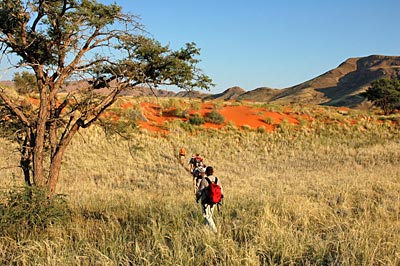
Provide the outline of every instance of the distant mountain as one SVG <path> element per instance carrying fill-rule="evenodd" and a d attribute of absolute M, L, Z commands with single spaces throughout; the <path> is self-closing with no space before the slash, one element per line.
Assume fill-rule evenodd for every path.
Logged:
<path fill-rule="evenodd" d="M 360 94 L 369 88 L 372 82 L 382 78 L 400 79 L 400 56 L 371 55 L 366 57 L 354 58 L 347 59 L 336 68 L 328 71 L 321 75 L 298 85 L 282 89 L 274 89 L 266 87 L 257 88 L 246 92 L 239 87 L 232 87 L 221 93 L 208 96 L 204 99 L 220 99 L 227 100 L 231 99 L 244 100 L 249 100 L 261 102 L 269 102 L 286 104 L 297 103 L 336 106 L 356 107 L 366 100 Z"/>
<path fill-rule="evenodd" d="M 3 86 L 8 87 L 12 87 L 14 86 L 14 82 L 9 80 L 4 80 L 6 81 L 0 81 L 0 85 Z"/>
<path fill-rule="evenodd" d="M 142 86 L 134 86 L 136 87 L 126 89 L 122 91 L 121 91 L 120 95 L 123 96 L 145 96 L 149 97 L 153 96 L 160 97 L 174 97 L 176 94 L 174 92 L 162 89 L 151 88 Z"/>
<path fill-rule="evenodd" d="M 123 96 L 148 96 L 167 97 L 171 97 L 175 96 L 175 93 L 167 90 L 158 89 L 152 88 L 145 86 L 136 86 L 134 87 L 128 88 L 121 91 L 120 95 Z M 72 91 L 77 89 L 81 89 L 86 87 L 90 84 L 86 81 L 81 80 L 83 81 L 73 81 L 67 82 L 63 88 L 64 91 Z M 97 89 L 96 92 L 101 93 L 105 93 L 110 92 L 110 88 L 100 88 L 102 89 Z M 112 87 L 116 85 L 114 80 L 110 83 L 110 87 Z"/>
<path fill-rule="evenodd" d="M 260 102 L 269 102 L 286 104 L 297 103 L 337 106 L 355 107 L 366 100 L 359 94 L 366 90 L 373 81 L 382 78 L 400 79 L 400 56 L 371 55 L 366 57 L 354 58 L 348 59 L 335 68 L 317 77 L 297 85 L 288 88 L 280 89 L 274 89 L 266 87 L 257 88 L 248 92 L 237 86 L 226 89 L 223 93 L 211 94 L 199 91 L 183 91 L 176 93 L 167 90 L 159 89 L 154 89 L 139 86 L 124 90 L 120 95 L 139 96 L 178 97 L 208 99 L 231 100 L 248 100 Z M 88 86 L 88 81 L 74 81 L 66 84 L 63 88 L 64 91 L 70 91 Z M 0 81 L 3 86 L 13 86 L 13 81 Z M 96 91 L 100 93 L 105 92 L 109 89 L 107 87 Z"/>
<path fill-rule="evenodd" d="M 267 102 L 271 101 L 272 98 L 279 94 L 283 90 L 278 89 L 274 89 L 266 87 L 261 87 L 256 89 L 246 92 L 242 94 L 237 98 L 240 100 L 247 100 L 263 102 Z"/>
<path fill-rule="evenodd" d="M 226 100 L 224 101 L 230 100 L 234 100 L 246 92 L 245 90 L 240 87 L 236 86 L 229 88 L 223 92 L 222 93 L 214 94 L 207 96 L 203 99 L 211 99 Z"/>
<path fill-rule="evenodd" d="M 366 90 L 372 82 L 378 79 L 385 78 L 400 79 L 400 57 L 396 56 L 370 55 L 372 56 L 357 58 L 351 58 L 342 63 L 338 67 L 327 72 L 315 78 L 295 86 L 284 89 L 278 94 L 271 98 L 271 102 L 292 103 L 304 103 L 337 106 L 355 107 L 366 100 L 359 94 Z"/>
<path fill-rule="evenodd" d="M 198 91 L 192 90 L 194 91 L 181 91 L 177 93 L 176 93 L 174 97 L 191 98 L 204 98 L 208 96 L 209 96 L 209 94 Z"/>

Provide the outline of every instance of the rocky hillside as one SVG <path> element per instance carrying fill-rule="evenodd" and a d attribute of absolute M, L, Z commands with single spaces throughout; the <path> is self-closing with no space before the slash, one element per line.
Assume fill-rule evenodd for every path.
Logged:
<path fill-rule="evenodd" d="M 217 94 L 210 95 L 205 97 L 205 99 L 210 99 L 227 100 L 235 100 L 240 96 L 245 93 L 246 93 L 246 91 L 240 87 L 236 86 L 235 86 L 228 89 L 221 93 Z"/>
<path fill-rule="evenodd" d="M 281 90 L 280 93 L 271 98 L 271 101 L 276 102 L 290 103 L 294 102 L 299 103 L 306 103 L 326 105 L 355 107 L 365 100 L 360 94 L 368 88 L 373 81 L 382 78 L 395 78 L 400 79 L 400 57 L 396 56 L 389 56 L 373 55 L 368 57 L 356 58 L 351 58 L 342 63 L 338 67 L 327 72 L 315 78 L 295 86 Z"/>
<path fill-rule="evenodd" d="M 235 87 L 228 89 L 222 93 L 209 96 L 205 98 L 229 100 L 232 99 L 257 101 L 262 102 L 269 102 L 289 104 L 294 103 L 312 104 L 338 106 L 355 107 L 365 101 L 364 97 L 360 96 L 360 93 L 365 91 L 370 85 L 374 81 L 381 78 L 395 78 L 400 79 L 400 57 L 396 56 L 370 55 L 372 56 L 357 58 L 351 58 L 342 63 L 338 67 L 310 80 L 292 87 L 281 89 L 273 89 L 266 87 L 257 88 L 246 92 L 239 87 Z"/>
<path fill-rule="evenodd" d="M 266 87 L 261 87 L 244 93 L 237 98 L 240 100 L 250 100 L 264 102 L 269 102 L 277 95 L 283 91 L 279 89 L 274 89 Z"/>

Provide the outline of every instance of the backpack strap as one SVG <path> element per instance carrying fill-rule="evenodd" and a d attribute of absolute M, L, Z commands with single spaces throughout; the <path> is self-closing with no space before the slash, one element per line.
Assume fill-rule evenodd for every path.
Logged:
<path fill-rule="evenodd" d="M 205 178 L 210 185 L 212 182 L 208 177 Z M 216 176 L 215 179 L 214 183 L 217 184 L 218 183 L 218 179 Z"/>

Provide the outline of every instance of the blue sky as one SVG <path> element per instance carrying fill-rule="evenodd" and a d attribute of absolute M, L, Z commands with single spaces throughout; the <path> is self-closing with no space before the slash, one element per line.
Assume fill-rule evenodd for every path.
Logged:
<path fill-rule="evenodd" d="M 210 92 L 217 93 L 233 86 L 239 86 L 249 91 L 259 87 L 283 88 L 299 84 L 336 67 L 348 58 L 366 56 L 374 54 L 391 55 L 400 55 L 400 14 L 400 0 L 394 0 L 229 0 L 115 0 L 117 4 L 123 7 L 124 12 L 140 15 L 142 23 L 152 36 L 163 44 L 168 44 L 175 49 L 182 47 L 188 42 L 195 42 L 201 50 L 200 65 L 204 72 L 211 77 L 216 85 Z M 98 0 L 103 3 L 113 3 L 114 0 Z"/>
<path fill-rule="evenodd" d="M 392 55 L 400 55 L 400 14 L 400 0 L 259 0 L 204 0 L 200 1 L 186 0 L 116 0 L 117 4 L 123 6 L 124 10 L 141 16 L 142 22 L 150 33 L 163 44 L 169 44 L 173 48 L 181 47 L 187 42 L 194 41 L 201 50 L 201 67 L 206 74 L 210 76 L 217 85 L 211 92 L 220 92 L 235 85 L 250 90 L 264 86 L 275 88 L 283 88 L 295 85 L 315 77 L 337 66 L 348 58 L 365 56 L 373 54 Z"/>

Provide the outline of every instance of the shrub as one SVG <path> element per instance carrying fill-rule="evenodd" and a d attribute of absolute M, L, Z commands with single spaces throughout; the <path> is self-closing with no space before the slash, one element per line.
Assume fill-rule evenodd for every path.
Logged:
<path fill-rule="evenodd" d="M 278 104 L 263 104 L 260 106 L 258 106 L 264 108 L 272 112 L 276 112 L 281 113 L 283 112 L 283 106 Z"/>
<path fill-rule="evenodd" d="M 269 125 L 274 125 L 275 121 L 273 117 L 265 117 L 263 121 Z"/>
<path fill-rule="evenodd" d="M 298 123 L 299 127 L 306 127 L 308 124 L 308 120 L 300 117 L 298 120 L 299 124 Z"/>
<path fill-rule="evenodd" d="M 135 122 L 131 121 L 126 121 L 120 120 L 113 122 L 115 121 L 107 120 L 99 120 L 98 123 L 104 131 L 104 132 L 108 138 L 109 137 L 116 135 L 124 136 L 126 137 L 134 131 L 138 126 Z"/>
<path fill-rule="evenodd" d="M 191 108 L 194 110 L 198 110 L 196 111 L 200 110 L 202 105 L 201 102 L 196 101 L 191 103 Z"/>
<path fill-rule="evenodd" d="M 293 126 L 289 121 L 287 118 L 283 118 L 283 119 L 276 127 L 277 130 L 282 133 L 289 133 L 293 130 Z"/>
<path fill-rule="evenodd" d="M 187 123 L 180 121 L 179 124 L 180 127 L 184 130 L 188 132 L 194 133 L 195 132 L 199 129 L 198 128 L 192 124 L 189 123 L 191 122 Z"/>
<path fill-rule="evenodd" d="M 214 110 L 206 114 L 206 119 L 204 119 L 208 122 L 216 124 L 223 124 L 225 121 L 224 117 L 218 112 Z"/>
<path fill-rule="evenodd" d="M 189 114 L 189 110 L 184 108 L 178 107 L 174 110 L 174 116 L 181 118 L 188 118 Z"/>
<path fill-rule="evenodd" d="M 266 130 L 265 126 L 261 126 L 257 128 L 257 132 L 260 133 L 265 133 L 266 131 Z"/>
<path fill-rule="evenodd" d="M 28 233 L 33 230 L 37 231 L 45 229 L 50 225 L 67 222 L 69 220 L 71 212 L 63 195 L 57 195 L 52 198 L 48 198 L 46 191 L 35 187 L 25 187 L 21 188 L 15 188 L 8 192 L 0 196 L 5 199 L 5 202 L 0 203 L 0 235 L 7 236 L 19 235 L 22 233 Z"/>
<path fill-rule="evenodd" d="M 242 125 L 241 128 L 246 131 L 251 131 L 252 129 L 250 126 L 245 124 L 246 125 Z"/>
<path fill-rule="evenodd" d="M 199 114 L 196 114 L 192 116 L 189 119 L 189 123 L 193 125 L 201 125 L 205 123 L 205 121 L 203 117 Z"/>
<path fill-rule="evenodd" d="M 219 110 L 224 106 L 224 102 L 222 101 L 215 101 L 214 104 L 214 109 Z"/>
<path fill-rule="evenodd" d="M 124 118 L 125 118 L 130 121 L 136 124 L 141 121 L 147 122 L 147 119 L 143 113 L 140 107 L 136 106 L 135 108 L 131 109 L 125 114 L 124 113 Z"/>

